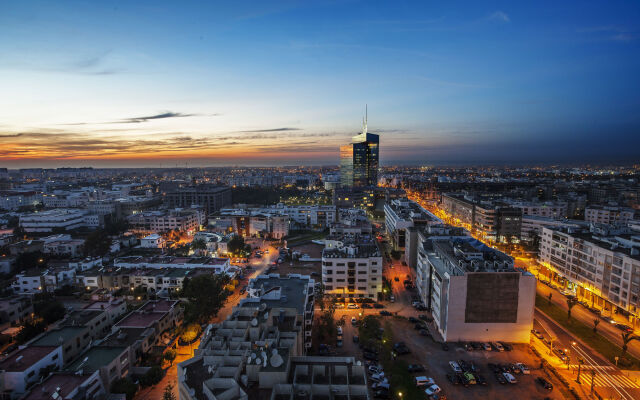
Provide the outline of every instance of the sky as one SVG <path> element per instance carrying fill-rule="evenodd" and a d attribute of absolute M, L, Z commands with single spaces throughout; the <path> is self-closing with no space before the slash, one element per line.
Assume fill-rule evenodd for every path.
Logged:
<path fill-rule="evenodd" d="M 640 1 L 437 2 L 433 1 L 219 1 L 32 1 L 0 2 L 0 168 L 82 166 L 109 167 L 141 166 L 302 165 L 337 165 L 338 147 L 359 131 L 367 106 L 369 132 L 379 133 L 381 164 L 451 165 L 458 164 L 627 163 L 640 161 Z"/>

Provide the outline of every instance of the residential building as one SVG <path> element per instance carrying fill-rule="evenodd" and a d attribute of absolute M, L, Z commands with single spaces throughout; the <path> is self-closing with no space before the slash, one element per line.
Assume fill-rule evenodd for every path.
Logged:
<path fill-rule="evenodd" d="M 29 388 L 27 393 L 22 400 L 103 400 L 106 396 L 106 391 L 99 375 L 99 370 L 91 374 L 78 374 L 67 372 L 55 372 L 47 377 L 44 381 Z"/>
<path fill-rule="evenodd" d="M 57 230 L 63 230 L 67 231 L 83 227 L 88 227 L 95 228 L 102 224 L 99 216 L 90 214 L 87 210 L 59 208 L 40 212 L 22 215 L 19 222 L 20 226 L 27 232 L 51 232 Z"/>
<path fill-rule="evenodd" d="M 127 219 L 132 231 L 146 233 L 160 233 L 174 230 L 193 233 L 201 229 L 199 228 L 206 223 L 206 215 L 203 209 L 195 208 L 186 208 L 184 209 L 178 209 L 154 211 L 146 211 L 131 215 Z"/>
<path fill-rule="evenodd" d="M 437 224 L 441 224 L 441 220 L 428 211 L 424 210 L 421 206 L 414 202 L 405 198 L 403 199 L 394 199 L 389 203 L 385 203 L 384 207 L 385 219 L 385 228 L 387 233 L 391 240 L 394 249 L 404 249 L 406 244 L 406 229 L 415 226 L 421 226 Z"/>
<path fill-rule="evenodd" d="M 128 347 L 122 346 L 94 346 L 79 356 L 76 361 L 64 369 L 66 372 L 73 373 L 77 375 L 92 375 L 97 372 L 101 380 L 102 385 L 106 388 L 111 388 L 111 385 L 118 379 L 127 377 L 131 371 L 132 366 L 129 357 L 129 351 Z"/>
<path fill-rule="evenodd" d="M 382 290 L 382 272 L 383 266 L 381 254 L 374 239 L 364 236 L 351 236 L 345 235 L 331 242 L 337 246 L 326 247 L 322 253 L 322 279 L 325 294 L 345 299 L 354 298 L 364 298 L 377 299 Z"/>
<path fill-rule="evenodd" d="M 536 279 L 532 274 L 514 269 L 512 258 L 470 237 L 456 237 L 454 238 L 430 238 L 423 242 L 418 257 L 418 283 L 423 300 L 428 304 L 433 315 L 435 326 L 445 341 L 501 341 L 529 343 L 535 305 Z"/>
<path fill-rule="evenodd" d="M 61 366 L 68 364 L 73 360 L 91 344 L 92 339 L 90 334 L 90 330 L 88 326 L 66 326 L 50 330 L 42 334 L 29 342 L 28 347 L 46 347 L 44 348 L 56 347 L 60 347 Z"/>
<path fill-rule="evenodd" d="M 160 249 L 165 248 L 166 244 L 166 240 L 160 235 L 156 233 L 146 236 L 140 240 L 140 246 L 143 248 L 151 248 Z"/>
<path fill-rule="evenodd" d="M 539 273 L 558 281 L 563 288 L 572 292 L 580 299 L 584 299 L 593 306 L 610 311 L 614 310 L 632 320 L 640 317 L 640 236 L 636 233 L 628 233 L 627 229 L 619 228 L 613 229 L 609 226 L 592 225 L 589 230 L 563 229 L 543 227 L 539 256 L 539 260 L 543 267 Z"/>
<path fill-rule="evenodd" d="M 526 202 L 516 201 L 514 202 L 509 202 L 513 207 L 520 208 L 523 216 L 530 216 L 543 217 L 555 219 L 569 218 L 568 210 L 568 206 L 567 202 L 555 202 L 551 201 L 541 202 Z"/>
<path fill-rule="evenodd" d="M 26 206 L 34 206 L 42 203 L 42 194 L 34 191 L 0 191 L 0 210 L 17 210 L 21 207 Z"/>
<path fill-rule="evenodd" d="M 202 206 L 205 210 L 207 214 L 213 213 L 223 208 L 231 206 L 231 189 L 225 186 L 203 185 L 198 186 L 186 187 L 180 187 L 168 192 L 164 195 L 164 202 L 171 208 L 181 207 L 182 208 L 190 207 L 194 205 Z"/>
<path fill-rule="evenodd" d="M 33 307 L 28 298 L 15 296 L 7 298 L 0 299 L 0 325 L 15 324 L 19 324 L 27 318 L 29 318 L 33 312 Z"/>
<path fill-rule="evenodd" d="M 0 362 L 0 396 L 7 399 L 17 399 L 24 395 L 29 385 L 33 384 L 41 379 L 41 372 L 45 375 L 51 370 L 62 368 L 62 355 L 60 346 L 29 346 L 14 352 Z"/>
<path fill-rule="evenodd" d="M 600 206 L 592 205 L 585 208 L 585 221 L 595 223 L 613 225 L 619 224 L 620 225 L 624 225 L 636 219 L 636 210 L 631 208 L 614 206 Z"/>

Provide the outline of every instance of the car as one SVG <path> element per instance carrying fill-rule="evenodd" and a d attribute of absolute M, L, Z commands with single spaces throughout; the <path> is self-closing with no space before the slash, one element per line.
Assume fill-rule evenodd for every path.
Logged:
<path fill-rule="evenodd" d="M 346 306 L 342 303 L 336 303 L 335 306 L 336 309 L 344 309 L 345 307 Z"/>
<path fill-rule="evenodd" d="M 358 309 L 360 308 L 357 304 L 351 303 L 349 305 L 348 303 L 347 309 Z"/>
<path fill-rule="evenodd" d="M 507 381 L 503 375 L 504 374 L 500 372 L 495 374 L 496 380 L 501 384 L 506 384 L 507 382 Z"/>
<path fill-rule="evenodd" d="M 625 324 L 618 323 L 614 326 L 622 331 L 627 332 L 633 332 L 633 329 Z"/>
<path fill-rule="evenodd" d="M 517 383 L 517 381 L 515 377 L 512 374 L 505 372 L 502 374 L 504 378 L 508 383 L 513 384 Z"/>
<path fill-rule="evenodd" d="M 428 336 L 430 335 L 429 331 L 425 329 L 422 329 L 419 331 L 420 335 L 424 336 Z"/>
<path fill-rule="evenodd" d="M 368 368 L 368 372 L 371 374 L 378 374 L 382 372 L 383 372 L 383 370 L 381 366 L 377 365 L 370 365 Z"/>
<path fill-rule="evenodd" d="M 389 399 L 389 394 L 388 390 L 384 389 L 382 389 L 374 391 L 373 397 L 375 398 L 382 399 Z"/>
<path fill-rule="evenodd" d="M 548 390 L 553 390 L 553 385 L 543 377 L 538 377 L 536 380 L 536 382 L 542 386 L 544 388 Z"/>
<path fill-rule="evenodd" d="M 613 319 L 609 317 L 602 317 L 603 320 L 609 323 L 614 324 L 617 322 Z"/>
<path fill-rule="evenodd" d="M 463 378 L 468 385 L 474 385 L 477 383 L 476 380 L 475 376 L 471 373 L 470 372 L 466 372 L 462 374 L 462 376 Z"/>
<path fill-rule="evenodd" d="M 434 384 L 425 390 L 425 392 L 428 396 L 432 396 L 433 395 L 441 392 L 441 388 L 437 385 Z"/>
<path fill-rule="evenodd" d="M 513 350 L 513 346 L 511 344 L 503 342 L 499 342 L 503 347 L 506 351 L 511 351 Z"/>
<path fill-rule="evenodd" d="M 464 343 L 463 346 L 464 347 L 466 351 L 473 351 L 474 349 L 473 345 L 470 343 Z"/>
<path fill-rule="evenodd" d="M 381 310 L 383 311 L 380 311 L 380 315 L 385 316 L 390 316 L 393 314 L 390 312 L 385 310 Z"/>
<path fill-rule="evenodd" d="M 384 382 L 375 383 L 372 385 L 372 389 L 375 390 L 379 390 L 384 389 L 389 390 L 390 386 L 388 382 L 386 382 L 382 381 Z"/>
<path fill-rule="evenodd" d="M 425 367 L 419 364 L 411 364 L 409 365 L 408 366 L 408 372 L 410 373 L 421 372 L 425 371 Z"/>
<path fill-rule="evenodd" d="M 449 364 L 452 369 L 455 373 L 459 373 L 463 372 L 459 364 L 454 361 L 450 361 Z"/>
<path fill-rule="evenodd" d="M 482 343 L 482 348 L 486 351 L 491 351 L 491 345 L 488 343 Z"/>
<path fill-rule="evenodd" d="M 561 349 L 557 348 L 553 348 L 553 353 L 557 355 L 562 361 L 566 361 L 568 358 L 568 357 L 565 352 Z"/>
<path fill-rule="evenodd" d="M 367 360 L 376 361 L 377 363 L 378 359 L 378 358 L 376 354 L 375 353 L 367 352 L 363 352 L 363 358 L 365 358 Z"/>
<path fill-rule="evenodd" d="M 505 351 L 504 347 L 499 343 L 497 342 L 492 342 L 491 345 L 494 349 L 500 352 Z"/>
<path fill-rule="evenodd" d="M 477 384 L 484 386 L 487 386 L 488 384 L 487 380 L 484 377 L 484 376 L 477 374 L 475 374 L 475 376 Z"/>
<path fill-rule="evenodd" d="M 395 282 L 399 282 L 399 278 L 397 277 L 395 277 L 394 280 Z"/>
<path fill-rule="evenodd" d="M 458 364 L 462 370 L 463 371 L 465 372 L 470 370 L 468 363 L 461 359 L 461 360 L 458 361 Z"/>
<path fill-rule="evenodd" d="M 337 339 L 336 343 L 336 347 L 341 347 L 339 348 L 343 347 L 343 341 L 340 337 L 339 339 Z"/>
<path fill-rule="evenodd" d="M 374 307 L 371 304 L 367 303 L 363 303 L 362 306 L 363 309 L 371 309 Z"/>
<path fill-rule="evenodd" d="M 377 374 L 373 374 L 370 378 L 373 382 L 380 382 L 387 381 L 386 376 L 385 378 L 384 372 L 381 371 L 381 372 Z"/>
<path fill-rule="evenodd" d="M 335 329 L 337 330 L 337 334 L 339 335 L 343 335 L 343 330 L 341 326 L 339 326 Z"/>
<path fill-rule="evenodd" d="M 539 339 L 543 339 L 543 337 L 542 333 L 535 329 L 532 329 L 531 332 L 533 335 Z"/>
<path fill-rule="evenodd" d="M 357 321 L 356 317 L 352 317 L 351 320 L 351 324 L 353 325 L 357 325 L 358 321 Z"/>
<path fill-rule="evenodd" d="M 384 307 L 385 306 L 379 303 L 374 303 L 373 306 L 376 309 L 383 309 Z"/>
<path fill-rule="evenodd" d="M 446 375 L 447 380 L 452 384 L 454 385 L 458 385 L 461 384 L 461 380 L 458 374 L 448 373 Z"/>
<path fill-rule="evenodd" d="M 358 335 L 354 335 L 352 338 L 352 339 L 354 343 L 358 343 L 359 341 L 359 337 Z"/>
<path fill-rule="evenodd" d="M 390 302 L 394 303 L 395 301 L 395 297 L 392 295 L 390 295 Z"/>
<path fill-rule="evenodd" d="M 429 386 L 435 384 L 433 378 L 424 376 L 418 376 L 414 378 L 414 379 L 416 386 Z"/>
<path fill-rule="evenodd" d="M 521 372 L 521 373 L 526 375 L 530 374 L 530 370 L 529 369 L 525 364 L 521 363 L 516 363 L 515 365 Z"/>
<path fill-rule="evenodd" d="M 408 319 L 410 323 L 419 323 L 420 321 L 420 320 L 414 317 L 409 317 Z"/>
<path fill-rule="evenodd" d="M 470 345 L 471 345 L 473 350 L 482 350 L 483 348 L 482 344 L 478 342 L 471 342 Z"/>

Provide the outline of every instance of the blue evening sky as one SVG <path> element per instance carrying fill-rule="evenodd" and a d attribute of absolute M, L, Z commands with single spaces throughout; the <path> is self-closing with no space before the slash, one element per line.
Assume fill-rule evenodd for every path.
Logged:
<path fill-rule="evenodd" d="M 191 165 L 337 163 L 337 147 L 358 130 L 367 103 L 370 131 L 381 133 L 381 156 L 384 163 L 454 164 L 459 163 L 501 164 L 506 163 L 625 162 L 640 161 L 640 1 L 437 2 L 371 1 L 196 2 L 184 1 L 3 1 L 0 10 L 0 166 L 121 165 L 155 165 L 177 161 Z"/>

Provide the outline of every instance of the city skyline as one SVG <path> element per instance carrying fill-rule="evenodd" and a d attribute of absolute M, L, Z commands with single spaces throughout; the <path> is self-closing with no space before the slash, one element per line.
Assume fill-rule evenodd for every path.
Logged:
<path fill-rule="evenodd" d="M 58 2 L 25 2 L 2 6 L 0 35 L 13 39 L 0 42 L 0 84 L 4 95 L 0 100 L 0 167 L 12 168 L 81 166 L 119 167 L 339 165 L 339 146 L 358 132 L 366 103 L 369 108 L 369 132 L 380 135 L 380 164 L 499 165 L 592 163 L 597 164 L 631 163 L 638 160 L 640 117 L 639 35 L 640 6 L 635 3 L 538 3 L 534 5 L 501 3 L 429 5 L 420 3 L 314 2 L 245 3 L 241 5 L 143 2 L 134 4 Z"/>

